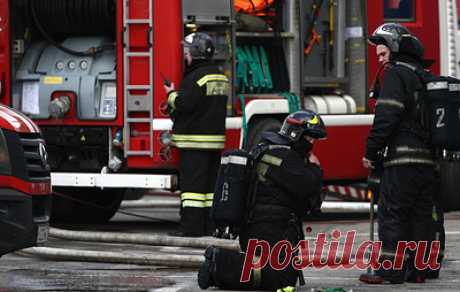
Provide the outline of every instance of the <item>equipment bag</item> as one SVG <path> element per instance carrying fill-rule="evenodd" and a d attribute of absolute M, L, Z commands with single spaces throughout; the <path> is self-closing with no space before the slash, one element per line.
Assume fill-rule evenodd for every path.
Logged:
<path fill-rule="evenodd" d="M 400 65 L 410 69 L 415 72 L 422 82 L 424 86 L 417 104 L 422 126 L 427 132 L 429 137 L 429 141 L 433 150 L 449 150 L 460 151 L 460 80 L 452 77 L 437 76 L 427 71 L 419 69 L 409 64 L 397 61 L 396 65 Z"/>

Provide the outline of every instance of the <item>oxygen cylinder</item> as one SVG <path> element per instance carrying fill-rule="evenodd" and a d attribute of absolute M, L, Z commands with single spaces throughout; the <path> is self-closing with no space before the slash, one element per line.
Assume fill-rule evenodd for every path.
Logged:
<path fill-rule="evenodd" d="M 243 150 L 235 150 L 233 151 L 225 152 L 222 156 L 215 187 L 214 197 L 211 215 L 217 227 L 239 226 L 245 216 L 247 200 L 246 200 L 251 182 L 251 176 L 253 167 L 253 159 L 250 153 Z"/>

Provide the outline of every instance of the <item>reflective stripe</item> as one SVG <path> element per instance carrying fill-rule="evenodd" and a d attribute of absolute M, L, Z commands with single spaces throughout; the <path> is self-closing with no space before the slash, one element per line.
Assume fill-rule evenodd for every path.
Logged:
<path fill-rule="evenodd" d="M 290 146 L 282 145 L 269 145 L 269 150 L 278 149 L 285 149 L 290 150 L 291 148 Z"/>
<path fill-rule="evenodd" d="M 426 88 L 427 86 L 427 90 L 438 90 L 447 89 L 448 87 L 448 82 L 446 81 L 439 81 L 437 82 L 431 82 L 427 83 Z"/>
<path fill-rule="evenodd" d="M 376 106 L 381 105 L 393 106 L 398 108 L 405 109 L 405 108 L 404 104 L 399 101 L 392 99 L 379 99 L 376 104 Z"/>
<path fill-rule="evenodd" d="M 179 148 L 185 148 L 206 149 L 224 149 L 225 135 L 199 135 L 177 134 L 172 134 L 172 144 Z"/>
<path fill-rule="evenodd" d="M 265 176 L 268 170 L 269 167 L 270 166 L 264 163 L 261 162 L 257 164 L 257 168 L 258 180 L 263 182 L 267 181 L 266 180 Z"/>
<path fill-rule="evenodd" d="M 182 202 L 182 207 L 189 207 L 200 208 L 204 208 L 205 206 L 205 202 L 196 201 L 186 200 Z"/>
<path fill-rule="evenodd" d="M 432 219 L 436 222 L 438 221 L 438 217 L 437 213 L 436 208 L 437 207 L 433 206 L 432 213 Z"/>
<path fill-rule="evenodd" d="M 401 158 L 397 159 L 394 159 L 390 161 L 384 163 L 384 167 L 394 166 L 398 165 L 407 164 L 423 164 L 434 165 L 434 164 L 433 160 L 428 159 L 408 158 Z"/>
<path fill-rule="evenodd" d="M 229 82 L 228 78 L 225 75 L 221 74 L 208 74 L 210 75 L 206 75 L 197 81 L 197 84 L 201 87 L 209 81 L 222 81 Z"/>
<path fill-rule="evenodd" d="M 209 96 L 229 95 L 229 84 L 228 82 L 220 81 L 210 81 L 212 82 L 207 82 L 206 87 L 206 95 Z"/>
<path fill-rule="evenodd" d="M 212 207 L 214 195 L 214 193 L 208 193 L 204 195 L 207 197 L 206 198 L 205 205 L 205 207 Z"/>
<path fill-rule="evenodd" d="M 182 207 L 186 207 L 203 208 L 205 207 L 206 194 L 202 193 L 185 192 L 181 194 L 182 206 Z"/>
<path fill-rule="evenodd" d="M 413 71 L 414 71 L 418 68 L 408 63 L 402 62 L 396 61 L 398 62 L 395 62 L 396 65 L 400 65 L 405 67 Z"/>
<path fill-rule="evenodd" d="M 221 160 L 221 165 L 234 164 L 246 166 L 248 162 L 248 158 L 240 156 L 239 156 L 229 155 L 231 156 L 222 157 Z"/>
<path fill-rule="evenodd" d="M 201 193 L 197 193 L 185 192 L 181 194 L 181 200 L 192 200 L 205 201 L 207 198 L 207 194 Z"/>
<path fill-rule="evenodd" d="M 174 110 L 175 108 L 175 101 L 178 95 L 179 94 L 175 91 L 173 91 L 168 94 L 168 103 Z"/>
<path fill-rule="evenodd" d="M 253 287 L 255 288 L 259 288 L 261 284 L 262 278 L 262 269 L 260 268 L 254 268 L 253 273 Z M 260 259 L 260 257 L 258 256 L 254 256 L 253 264 L 259 261 Z"/>
<path fill-rule="evenodd" d="M 277 289 L 277 292 L 294 292 L 296 291 L 295 287 L 291 286 L 289 286 L 279 289 Z"/>
<path fill-rule="evenodd" d="M 172 138 L 173 141 L 202 142 L 225 142 L 225 135 L 204 135 L 184 134 L 173 134 L 171 138 Z"/>
<path fill-rule="evenodd" d="M 454 84 L 449 84 L 449 91 L 460 91 L 460 84 L 456 83 Z"/>
<path fill-rule="evenodd" d="M 185 148 L 204 149 L 223 149 L 224 147 L 224 143 L 216 143 L 196 142 L 173 142 L 172 144 L 178 148 Z"/>
<path fill-rule="evenodd" d="M 411 148 L 408 146 L 398 146 L 400 147 L 396 147 L 396 153 L 414 153 L 427 154 L 431 154 L 430 150 L 421 148 Z"/>
<path fill-rule="evenodd" d="M 280 158 L 272 155 L 266 154 L 261 158 L 261 162 L 262 161 L 266 163 L 276 166 L 281 166 L 283 160 Z"/>

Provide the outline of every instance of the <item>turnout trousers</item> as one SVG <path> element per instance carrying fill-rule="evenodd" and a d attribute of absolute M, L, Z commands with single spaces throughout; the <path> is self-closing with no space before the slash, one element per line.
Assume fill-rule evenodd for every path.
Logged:
<path fill-rule="evenodd" d="M 180 231 L 186 236 L 202 236 L 212 234 L 214 227 L 211 221 L 210 214 L 210 210 L 212 206 L 214 189 L 218 170 L 220 163 L 220 158 L 221 154 L 219 150 L 203 150 L 179 149 L 180 156 L 179 179 L 181 194 L 181 212 Z"/>
<path fill-rule="evenodd" d="M 269 263 L 262 269 L 254 269 L 251 273 L 249 282 L 240 282 L 245 260 L 248 241 L 250 239 L 264 240 L 268 242 L 271 250 L 277 242 L 284 240 L 288 240 L 294 248 L 299 240 L 299 236 L 297 227 L 289 224 L 288 220 L 277 220 L 269 222 L 260 222 L 249 224 L 247 229 L 240 234 L 240 245 L 243 252 L 228 250 L 221 248 L 217 248 L 215 255 L 215 285 L 220 288 L 225 289 L 244 290 L 248 289 L 257 290 L 273 290 L 282 289 L 288 287 L 295 287 L 300 271 L 296 271 L 290 263 L 284 270 L 274 270 Z M 287 255 L 281 251 L 278 261 L 282 262 Z"/>
<path fill-rule="evenodd" d="M 433 238 L 433 196 L 438 192 L 437 176 L 434 167 L 421 165 L 405 165 L 388 167 L 384 169 L 381 182 L 381 193 L 378 211 L 378 232 L 380 241 L 382 241 L 382 250 L 381 254 L 384 259 L 394 260 L 396 254 L 397 246 L 399 241 L 428 241 L 429 244 Z M 398 282 L 406 280 L 410 281 L 418 277 L 425 279 L 427 270 L 416 270 L 414 263 L 415 257 L 415 252 L 408 252 L 406 249 L 405 265 L 402 270 L 392 269 L 384 271 L 384 276 Z M 424 259 L 427 259 L 429 250 L 424 255 Z"/>

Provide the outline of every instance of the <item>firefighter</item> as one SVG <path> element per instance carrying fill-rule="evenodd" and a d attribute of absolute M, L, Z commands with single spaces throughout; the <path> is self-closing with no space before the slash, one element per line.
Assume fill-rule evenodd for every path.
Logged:
<path fill-rule="evenodd" d="M 385 67 L 377 101 L 374 122 L 369 134 L 363 163 L 366 168 L 374 168 L 379 157 L 379 153 L 383 153 L 383 172 L 381 180 L 378 220 L 379 239 L 382 243 L 381 261 L 388 260 L 394 262 L 396 249 L 398 241 L 428 241 L 432 239 L 432 224 L 433 194 L 437 194 L 437 176 L 431 150 L 427 142 L 427 137 L 417 116 L 416 104 L 418 92 L 422 87 L 421 81 L 413 71 L 395 62 L 402 62 L 420 68 L 424 68 L 423 47 L 420 41 L 406 28 L 400 24 L 386 23 L 377 28 L 370 38 L 370 43 L 375 45 L 379 61 L 383 61 L 388 54 L 390 63 Z M 392 283 L 415 282 L 424 282 L 426 276 L 426 271 L 417 270 L 414 266 L 414 253 L 410 253 L 403 270 L 392 269 L 386 270 L 382 268 L 376 271 L 376 275 L 381 278 L 379 282 L 388 281 Z"/>
<path fill-rule="evenodd" d="M 214 230 L 209 214 L 212 204 L 215 182 L 220 160 L 220 152 L 224 147 L 225 135 L 226 108 L 229 91 L 229 82 L 227 78 L 212 60 L 215 50 L 215 46 L 211 37 L 204 33 L 198 32 L 187 35 L 183 43 L 186 68 L 185 76 L 177 92 L 173 83 L 164 86 L 168 96 L 169 111 L 173 121 L 172 144 L 179 149 L 180 158 L 179 175 L 179 180 L 181 191 L 181 213 L 180 232 L 175 234 L 181 236 L 199 236 L 210 235 Z"/>
<path fill-rule="evenodd" d="M 324 124 L 319 115 L 311 111 L 300 111 L 287 116 L 278 134 L 267 132 L 263 134 L 263 143 L 268 144 L 268 149 L 261 154 L 255 165 L 257 173 L 256 187 L 247 211 L 247 219 L 241 228 L 239 239 L 240 247 L 243 252 L 239 252 L 211 246 L 205 250 L 205 263 L 201 266 L 198 276 L 198 283 L 201 289 L 205 289 L 211 286 L 216 286 L 222 289 L 248 289 L 263 290 L 284 289 L 288 291 L 294 287 L 298 278 L 303 282 L 303 276 L 290 265 L 285 270 L 275 271 L 268 263 L 265 268 L 253 271 L 249 282 L 240 282 L 245 255 L 249 239 L 266 240 L 272 248 L 277 242 L 288 240 L 293 247 L 304 237 L 301 220 L 309 211 L 320 208 L 321 202 L 322 171 L 316 158 L 311 152 L 315 140 L 327 137 Z"/>

